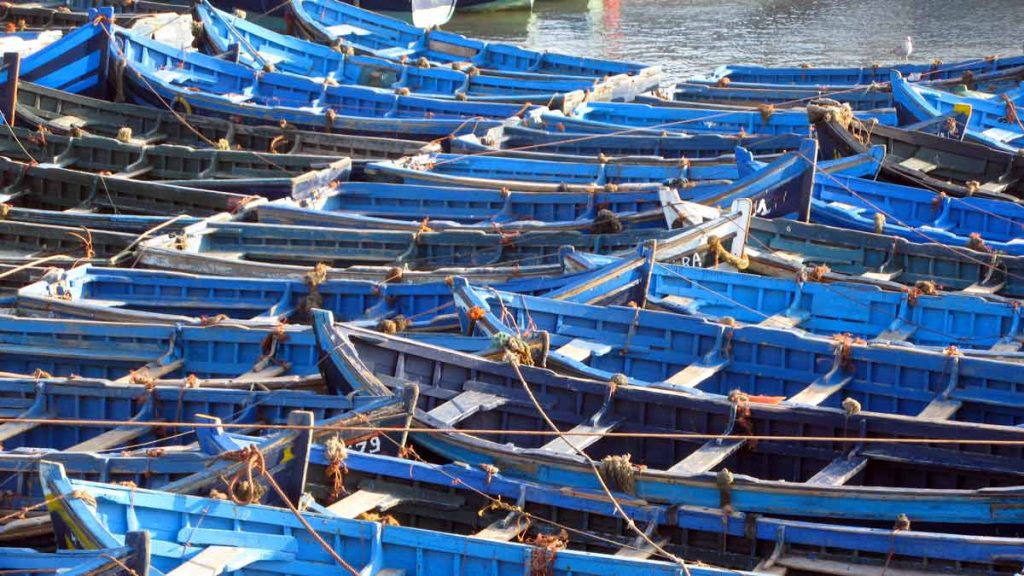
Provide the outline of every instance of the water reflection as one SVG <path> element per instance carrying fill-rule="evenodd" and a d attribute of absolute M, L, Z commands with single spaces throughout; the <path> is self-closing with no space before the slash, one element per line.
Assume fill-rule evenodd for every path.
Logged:
<path fill-rule="evenodd" d="M 661 64 L 668 74 L 679 77 L 731 62 L 746 62 L 769 65 L 825 64 L 854 65 L 893 61 L 906 35 L 914 36 L 915 57 L 923 62 L 936 58 L 946 61 L 999 53 L 1020 53 L 1024 0 L 986 0 L 983 4 L 984 18 L 979 14 L 982 3 L 957 0 L 723 0 L 536 0 L 534 15 L 513 12 L 479 15 L 460 14 L 445 28 L 478 37 L 523 43 L 535 48 Z"/>

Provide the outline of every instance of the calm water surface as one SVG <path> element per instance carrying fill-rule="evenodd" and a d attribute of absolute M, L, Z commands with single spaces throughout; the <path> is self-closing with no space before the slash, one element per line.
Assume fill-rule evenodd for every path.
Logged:
<path fill-rule="evenodd" d="M 908 35 L 914 39 L 914 60 L 930 62 L 934 57 L 946 61 L 995 54 L 1020 54 L 1024 40 L 1024 0 L 536 0 L 534 13 L 457 14 L 445 29 L 485 39 L 513 42 L 532 48 L 660 64 L 669 78 L 677 79 L 724 64 L 742 62 L 766 65 L 807 64 L 858 65 L 892 61 Z"/>

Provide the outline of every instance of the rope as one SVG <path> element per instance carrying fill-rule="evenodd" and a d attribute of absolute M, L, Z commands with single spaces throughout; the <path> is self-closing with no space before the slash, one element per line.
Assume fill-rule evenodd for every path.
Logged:
<path fill-rule="evenodd" d="M 634 466 L 631 462 L 631 454 L 627 454 L 621 455 L 607 455 L 601 460 L 599 468 L 599 473 L 602 479 L 611 487 L 618 491 L 630 494 L 635 494 L 636 475 Z"/>
<path fill-rule="evenodd" d="M 557 552 L 566 548 L 568 537 L 564 530 L 556 535 L 549 535 L 540 533 L 536 534 L 534 539 L 531 543 L 534 547 L 531 556 L 529 571 L 529 576 L 554 576 L 553 566 Z"/>
<path fill-rule="evenodd" d="M 852 358 L 852 350 L 854 345 L 865 345 L 866 341 L 861 338 L 856 338 L 848 333 L 833 335 L 833 339 L 837 344 L 837 350 L 836 352 L 840 359 L 840 365 L 844 371 L 852 372 L 856 369 L 856 365 Z"/>
<path fill-rule="evenodd" d="M 589 231 L 594 234 L 615 234 L 623 231 L 624 227 L 617 214 L 608 209 L 602 208 L 598 212 Z"/>
<path fill-rule="evenodd" d="M 322 295 L 319 290 L 320 285 L 326 282 L 330 268 L 325 262 L 318 262 L 311 270 L 307 271 L 304 277 L 304 282 L 308 288 L 309 292 L 303 301 L 303 306 L 304 312 L 308 314 L 313 309 L 322 307 L 323 299 Z"/>
<path fill-rule="evenodd" d="M 267 472 L 264 456 L 258 447 L 250 445 L 240 450 L 223 453 L 218 458 L 243 463 L 242 469 L 231 479 L 234 482 L 242 476 L 253 486 L 254 473 L 259 473 L 271 487 L 308 532 L 335 561 L 349 572 L 353 576 L 361 576 L 358 572 L 335 551 L 312 527 L 295 507 L 287 496 L 274 479 L 272 474 Z M 245 505 L 245 502 L 238 502 L 231 491 L 234 483 L 228 483 L 229 497 L 238 504 Z"/>
<path fill-rule="evenodd" d="M 740 271 L 747 269 L 749 266 L 749 258 L 745 255 L 737 257 L 724 247 L 720 238 L 715 235 L 709 235 L 707 242 L 708 247 L 712 250 L 715 256 L 715 268 L 718 267 L 720 258 Z"/>
<path fill-rule="evenodd" d="M 21 418 L 0 418 L 0 424 L 12 422 L 43 425 L 106 427 L 133 426 L 158 428 L 162 427 L 242 429 L 246 430 L 273 431 L 291 430 L 308 431 L 308 426 L 297 426 L 284 424 L 224 423 L 219 424 L 182 421 L 153 421 L 69 419 Z M 733 439 L 764 442 L 862 442 L 902 444 L 924 443 L 947 444 L 1024 446 L 1024 440 L 957 438 L 902 437 L 896 438 L 862 438 L 850 439 L 839 437 L 817 436 L 755 435 L 731 435 Z M 562 436 L 562 432 L 539 430 L 534 431 L 501 429 L 427 428 L 416 428 L 409 426 L 351 426 L 332 425 L 317 427 L 317 432 L 353 432 L 439 434 L 460 433 L 464 434 L 489 435 L 502 434 L 516 436 L 538 435 L 543 436 Z M 629 438 L 711 440 L 722 438 L 720 434 L 636 432 L 573 432 L 573 436 L 594 436 L 604 438 Z"/>
<path fill-rule="evenodd" d="M 670 553 L 639 528 L 617 500 L 602 476 L 600 470 L 593 460 L 562 433 L 546 413 L 524 377 L 517 362 L 509 361 L 510 365 L 515 372 L 520 382 L 538 413 L 550 429 L 578 454 L 588 464 L 606 496 L 617 512 L 624 520 L 629 530 L 635 533 L 656 551 L 680 566 L 686 576 L 691 576 L 688 566 L 684 560 Z"/>
<path fill-rule="evenodd" d="M 999 96 L 1005 102 L 1005 115 L 1003 119 L 1005 122 L 1015 124 L 1023 130 L 1024 130 L 1024 124 L 1022 124 L 1020 117 L 1018 113 L 1013 99 L 1009 95 L 1004 93 Z"/>
<path fill-rule="evenodd" d="M 344 474 L 348 472 L 345 462 L 347 455 L 347 451 L 345 443 L 336 435 L 327 439 L 324 444 L 325 448 L 325 455 L 329 463 L 326 469 L 325 474 L 331 482 L 331 488 L 330 497 L 331 502 L 337 501 L 345 491 L 344 486 Z"/>

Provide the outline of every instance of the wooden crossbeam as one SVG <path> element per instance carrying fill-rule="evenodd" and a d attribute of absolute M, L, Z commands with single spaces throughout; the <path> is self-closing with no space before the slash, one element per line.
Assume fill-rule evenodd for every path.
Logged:
<path fill-rule="evenodd" d="M 491 410 L 505 404 L 509 399 L 482 391 L 468 390 L 429 411 L 428 415 L 440 421 L 450 427 L 481 411 Z"/>
<path fill-rule="evenodd" d="M 718 465 L 744 445 L 745 440 L 722 439 L 715 439 L 707 442 L 698 449 L 668 469 L 667 472 L 685 475 L 693 475 L 709 471 Z"/>
<path fill-rule="evenodd" d="M 962 402 L 958 400 L 945 398 L 935 398 L 919 414 L 917 417 L 927 419 L 948 420 L 961 408 Z"/>
<path fill-rule="evenodd" d="M 715 375 L 729 364 L 729 360 L 725 360 L 716 364 L 695 363 L 690 365 L 667 378 L 664 383 L 673 385 L 694 388 Z"/>
<path fill-rule="evenodd" d="M 592 445 L 602 438 L 602 435 L 616 428 L 624 419 L 610 419 L 606 423 L 591 424 L 589 421 L 576 426 L 561 437 L 557 437 L 545 444 L 541 449 L 570 455 L 576 453 L 569 443 L 581 450 Z"/>
<path fill-rule="evenodd" d="M 817 406 L 823 403 L 826 399 L 840 390 L 852 381 L 853 377 L 848 375 L 829 378 L 826 375 L 819 378 L 787 400 L 792 403 L 797 403 Z"/>
<path fill-rule="evenodd" d="M 806 484 L 822 486 L 840 486 L 845 484 L 851 480 L 854 476 L 866 467 L 868 459 L 860 456 L 844 457 L 846 456 L 835 459 L 806 481 Z"/>

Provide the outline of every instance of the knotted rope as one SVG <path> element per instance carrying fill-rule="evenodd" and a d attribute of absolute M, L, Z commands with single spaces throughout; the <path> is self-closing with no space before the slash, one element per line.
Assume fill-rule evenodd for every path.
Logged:
<path fill-rule="evenodd" d="M 530 544 L 534 546 L 531 556 L 529 571 L 529 576 L 552 576 L 554 573 L 553 565 L 558 551 L 565 549 L 568 541 L 568 535 L 564 529 L 559 534 L 555 535 L 542 534 L 538 533 Z"/>
<path fill-rule="evenodd" d="M 636 486 L 636 470 L 634 466 L 631 462 L 631 454 L 627 454 L 621 455 L 607 455 L 601 461 L 599 467 L 599 472 L 601 476 L 609 486 L 618 491 L 634 495 Z"/>
<path fill-rule="evenodd" d="M 853 345 L 862 345 L 867 344 L 865 340 L 859 337 L 855 337 L 848 333 L 833 335 L 833 340 L 838 344 L 837 354 L 839 355 L 841 368 L 846 371 L 855 371 L 856 365 L 852 358 Z"/>
<path fill-rule="evenodd" d="M 911 306 L 916 305 L 919 297 L 923 295 L 933 296 L 938 294 L 938 286 L 934 281 L 922 280 L 915 283 L 915 285 L 906 289 L 908 296 L 908 302 Z"/>
<path fill-rule="evenodd" d="M 715 267 L 717 268 L 719 264 L 719 260 L 723 260 L 734 267 L 738 270 L 745 270 L 749 265 L 749 258 L 745 255 L 737 257 L 724 247 L 720 238 L 715 235 L 709 235 L 707 242 L 708 247 L 713 251 L 715 259 Z"/>
<path fill-rule="evenodd" d="M 411 321 L 402 315 L 398 315 L 390 319 L 381 319 L 378 323 L 376 328 L 380 332 L 392 335 L 403 332 L 408 328 L 411 323 Z"/>
<path fill-rule="evenodd" d="M 228 495 L 231 500 L 239 504 L 244 505 L 232 492 L 234 484 L 240 481 L 250 482 L 250 486 L 254 486 L 254 473 L 261 475 L 308 532 L 335 561 L 349 572 L 353 576 L 360 576 L 358 572 L 335 551 L 312 527 L 299 511 L 293 505 L 290 500 L 271 475 L 267 472 L 265 459 L 258 447 L 250 445 L 240 450 L 222 453 L 218 458 L 225 460 L 244 463 L 243 467 L 239 470 L 228 484 Z"/>
<path fill-rule="evenodd" d="M 331 481 L 330 501 L 335 502 L 345 493 L 344 482 L 344 476 L 348 471 L 345 461 L 347 457 L 347 449 L 344 442 L 336 435 L 326 440 L 324 445 L 325 451 L 325 456 L 328 462 L 325 472 L 326 477 Z"/>
<path fill-rule="evenodd" d="M 308 289 L 308 293 L 302 303 L 303 311 L 308 314 L 312 309 L 322 307 L 323 302 L 323 298 L 319 288 L 327 279 L 330 268 L 325 262 L 319 262 L 310 270 L 306 272 L 303 279 Z"/>
<path fill-rule="evenodd" d="M 1003 119 L 1006 123 L 1016 124 L 1024 130 L 1024 124 L 1022 124 L 1013 99 L 1009 95 L 1005 93 L 999 96 L 1005 103 L 1005 116 Z"/>
<path fill-rule="evenodd" d="M 621 232 L 624 228 L 617 214 L 608 209 L 600 209 L 597 214 L 590 229 L 593 234 L 612 234 Z"/>

